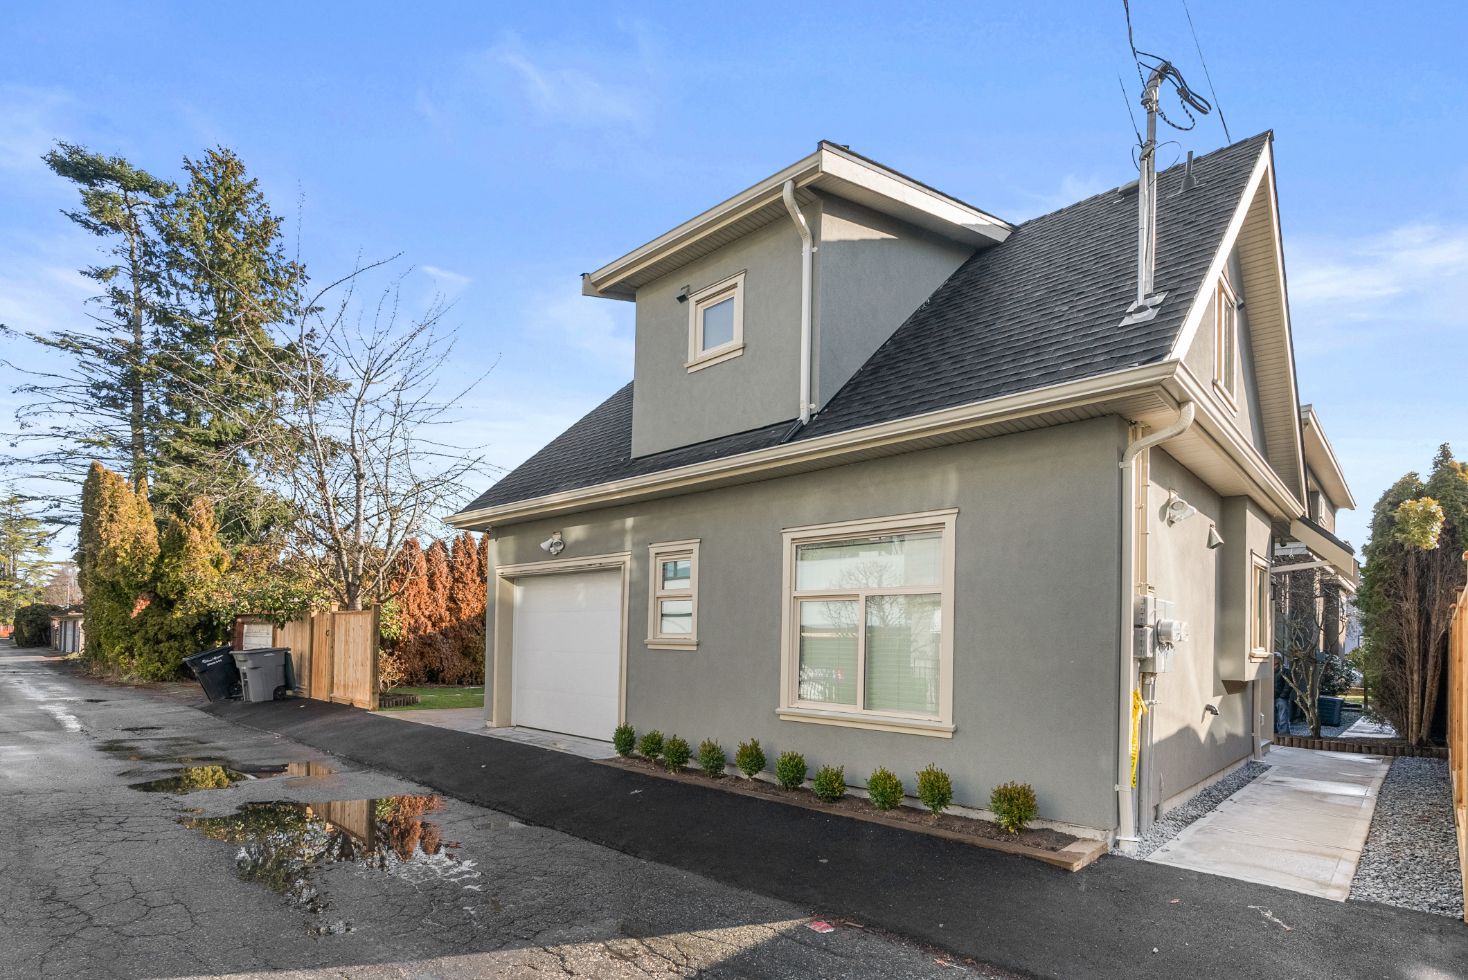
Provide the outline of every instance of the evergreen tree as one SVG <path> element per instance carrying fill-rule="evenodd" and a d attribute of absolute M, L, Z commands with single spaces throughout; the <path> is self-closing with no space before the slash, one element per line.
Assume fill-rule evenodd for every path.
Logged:
<path fill-rule="evenodd" d="M 394 584 L 399 613 L 401 636 L 396 645 L 402 660 L 403 684 L 419 684 L 426 680 L 428 675 L 427 653 L 423 638 L 432 634 L 434 628 L 431 618 L 431 603 L 429 599 L 426 560 L 417 538 L 410 538 L 405 541 L 395 564 Z"/>
<path fill-rule="evenodd" d="M 466 531 L 455 537 L 450 550 L 451 583 L 448 600 L 448 613 L 451 624 L 451 641 L 460 661 L 456 671 L 456 683 L 482 682 L 485 653 L 486 580 L 478 543 L 472 533 Z"/>
<path fill-rule="evenodd" d="M 47 543 L 50 537 L 41 521 L 25 511 L 21 497 L 13 495 L 0 502 L 0 623 L 13 623 L 16 610 L 21 607 L 39 601 L 45 592 L 49 563 L 45 560 Z"/>
<path fill-rule="evenodd" d="M 137 618 L 151 603 L 154 568 L 159 552 L 158 536 L 145 485 L 136 491 L 123 476 L 94 462 L 84 486 L 83 509 L 77 556 L 83 595 L 88 657 L 130 673 L 137 654 L 153 641 Z"/>
<path fill-rule="evenodd" d="M 165 307 L 160 315 L 162 416 L 159 438 L 160 502 L 168 512 L 179 512 L 200 495 L 213 499 L 219 511 L 221 530 L 230 541 L 257 541 L 284 518 L 281 501 L 261 487 L 254 474 L 262 460 L 252 458 L 251 447 L 270 446 L 279 453 L 279 441 L 261 438 L 264 430 L 275 425 L 285 384 L 278 369 L 285 353 L 275 345 L 271 327 L 299 315 L 306 269 L 285 254 L 280 218 L 273 214 L 258 186 L 234 152 L 222 147 L 209 150 L 201 160 L 184 159 L 187 182 L 154 223 L 163 246 Z M 229 412 L 206 410 L 209 403 L 229 405 Z"/>
<path fill-rule="evenodd" d="M 1468 546 L 1468 466 L 1455 460 L 1445 443 L 1435 458 L 1431 474 L 1425 483 L 1416 472 L 1407 474 L 1386 491 L 1374 507 L 1358 604 L 1361 614 L 1368 676 L 1375 706 L 1408 742 L 1423 744 L 1431 740 L 1440 705 L 1451 604 L 1466 580 L 1462 553 Z"/>
<path fill-rule="evenodd" d="M 43 158 L 52 171 L 78 188 L 81 207 L 62 212 L 79 227 L 103 240 L 104 263 L 80 271 L 101 289 L 92 301 L 97 310 L 85 328 L 47 333 L 18 329 L 11 331 L 65 356 L 60 366 L 30 373 L 36 380 L 17 386 L 16 393 L 36 399 L 18 410 L 21 444 L 38 447 L 24 457 L 31 473 L 73 480 L 83 464 L 97 457 L 125 470 L 136 487 L 149 478 L 154 402 L 155 323 L 162 262 L 153 222 L 166 209 L 173 186 L 117 156 L 105 156 L 72 144 L 60 143 Z"/>

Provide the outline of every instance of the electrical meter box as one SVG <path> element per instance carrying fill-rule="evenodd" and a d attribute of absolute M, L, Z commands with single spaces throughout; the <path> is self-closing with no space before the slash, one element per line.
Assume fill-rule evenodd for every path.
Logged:
<path fill-rule="evenodd" d="M 1173 603 L 1150 594 L 1137 597 L 1134 613 L 1134 655 L 1140 662 L 1139 667 L 1143 673 L 1159 673 L 1169 671 L 1175 648 L 1187 639 L 1188 634 L 1186 622 L 1173 618 Z"/>

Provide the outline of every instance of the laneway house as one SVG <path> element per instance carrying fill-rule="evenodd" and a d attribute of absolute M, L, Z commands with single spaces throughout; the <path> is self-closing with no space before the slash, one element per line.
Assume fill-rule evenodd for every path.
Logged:
<path fill-rule="evenodd" d="M 1138 190 L 1135 181 L 1017 226 L 832 143 L 582 278 L 585 295 L 636 304 L 635 378 L 453 518 L 457 526 L 492 533 L 488 721 L 607 739 L 618 722 L 726 745 L 757 736 L 770 754 L 798 749 L 815 765 L 843 765 L 854 784 L 881 765 L 906 777 L 931 762 L 951 772 L 958 802 L 983 808 L 995 783 L 1032 782 L 1045 820 L 1125 841 L 1210 780 L 1267 749 L 1273 727 L 1269 565 L 1275 541 L 1331 542 L 1306 526 L 1308 493 L 1270 136 L 1264 133 L 1158 175 L 1155 287 L 1138 301 Z M 1134 701 L 1156 702 L 1139 721 L 1134 767 Z M 1325 557 L 1355 575 L 1348 552 L 1333 547 Z"/>

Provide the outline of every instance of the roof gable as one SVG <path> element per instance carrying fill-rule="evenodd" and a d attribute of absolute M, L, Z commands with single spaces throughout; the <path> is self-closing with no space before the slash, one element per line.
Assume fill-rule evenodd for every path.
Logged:
<path fill-rule="evenodd" d="M 649 456 L 631 457 L 632 384 L 626 386 L 474 501 L 467 512 L 813 438 L 1074 381 L 1169 358 L 1271 137 L 1265 133 L 1194 160 L 1198 186 L 1181 195 L 1182 166 L 1159 173 L 1157 288 L 1168 293 L 1154 320 L 1119 326 L 1134 297 L 1136 270 L 1136 187 L 1135 182 L 1021 224 L 1003 243 L 979 252 L 959 269 L 890 336 L 808 425 L 794 434 L 787 422 Z"/>

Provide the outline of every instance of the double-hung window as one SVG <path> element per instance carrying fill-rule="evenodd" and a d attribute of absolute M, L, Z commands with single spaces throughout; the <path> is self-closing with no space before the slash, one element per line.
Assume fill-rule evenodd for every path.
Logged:
<path fill-rule="evenodd" d="M 1239 370 L 1238 305 L 1237 297 L 1226 277 L 1220 277 L 1215 300 L 1215 386 L 1231 405 L 1235 404 L 1237 396 L 1237 382 Z"/>
<path fill-rule="evenodd" d="M 869 521 L 795 529 L 785 532 L 786 590 L 781 718 L 946 736 L 953 731 L 952 708 L 953 589 L 955 510 Z"/>
<path fill-rule="evenodd" d="M 1250 656 L 1256 659 L 1267 658 L 1273 645 L 1271 634 L 1271 577 L 1269 564 L 1263 559 L 1254 554 L 1251 566 L 1250 639 Z"/>
<path fill-rule="evenodd" d="M 650 585 L 648 646 L 657 649 L 695 649 L 697 645 L 697 586 L 698 540 L 654 544 L 650 546 Z"/>
<path fill-rule="evenodd" d="M 687 367 L 689 371 L 698 370 L 737 356 L 743 352 L 743 292 L 745 273 L 740 273 L 692 293 L 688 298 L 689 316 L 689 346 Z"/>

